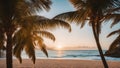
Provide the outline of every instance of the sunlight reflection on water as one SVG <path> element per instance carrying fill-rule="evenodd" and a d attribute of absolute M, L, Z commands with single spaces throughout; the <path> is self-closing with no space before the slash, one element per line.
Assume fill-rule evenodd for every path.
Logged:
<path fill-rule="evenodd" d="M 57 53 L 57 57 L 62 57 L 64 55 L 64 51 L 60 50 L 58 50 Z"/>

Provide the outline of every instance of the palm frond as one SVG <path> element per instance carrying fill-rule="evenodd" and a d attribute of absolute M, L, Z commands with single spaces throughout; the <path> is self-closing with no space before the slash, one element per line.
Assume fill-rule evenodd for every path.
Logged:
<path fill-rule="evenodd" d="M 50 6 L 52 2 L 49 0 L 20 0 L 16 2 L 15 10 L 14 15 L 15 13 L 15 18 L 19 18 L 18 19 L 25 16 L 28 16 L 37 12 L 37 11 L 44 10 L 48 11 L 50 8 Z"/>
<path fill-rule="evenodd" d="M 67 22 L 59 20 L 54 19 L 50 19 L 40 16 L 34 15 L 36 16 L 31 16 L 23 18 L 20 22 L 20 25 L 24 27 L 29 26 L 30 25 L 32 29 L 33 27 L 36 31 L 36 29 L 41 29 L 39 30 L 44 29 L 48 29 L 57 27 L 61 27 L 60 26 L 69 30 L 70 31 L 71 31 L 71 27 Z"/>
<path fill-rule="evenodd" d="M 25 50 L 26 54 L 30 57 L 28 58 L 32 58 L 31 59 L 35 65 L 36 56 L 35 58 L 35 49 L 31 38 L 29 38 L 26 43 L 25 48 Z"/>
<path fill-rule="evenodd" d="M 46 45 L 45 44 L 41 44 L 43 45 L 40 45 L 41 50 L 42 50 L 47 57 L 48 57 L 48 53 L 46 49 Z"/>
<path fill-rule="evenodd" d="M 81 28 L 82 27 L 84 26 L 86 21 L 88 20 L 90 11 L 89 9 L 85 10 L 84 9 L 80 9 L 80 10 L 68 12 L 60 14 L 54 17 L 54 19 L 59 19 L 65 21 L 69 21 L 67 22 L 73 23 L 73 22 L 77 24 L 81 24 Z"/>
<path fill-rule="evenodd" d="M 104 16 L 102 20 L 103 21 L 108 22 L 106 21 L 112 20 L 113 21 L 111 25 L 112 28 L 114 25 L 119 23 L 120 21 L 120 14 L 108 14 Z"/>
<path fill-rule="evenodd" d="M 111 27 L 112 27 L 117 24 L 120 23 L 120 14 L 117 14 L 115 18 L 114 16 L 114 19 L 111 25 Z"/>
<path fill-rule="evenodd" d="M 109 37 L 115 34 L 120 34 L 120 29 L 116 30 L 110 33 L 107 37 Z"/>
<path fill-rule="evenodd" d="M 41 30 L 42 29 L 52 29 L 56 27 L 60 27 L 65 28 L 69 30 L 69 32 L 71 32 L 71 28 L 70 24 L 69 24 L 64 21 L 59 20 L 55 19 L 51 19 L 49 20 L 39 20 L 39 22 L 37 23 Z"/>
<path fill-rule="evenodd" d="M 74 6 L 76 9 L 81 9 L 83 5 L 84 6 L 85 6 L 85 2 L 82 0 L 69 0 Z"/>
<path fill-rule="evenodd" d="M 31 34 L 26 32 L 28 31 L 22 28 L 20 30 L 14 34 L 13 38 L 13 42 L 12 42 L 14 46 L 13 53 L 15 56 L 15 57 L 19 59 L 20 63 L 22 63 L 21 53 L 23 50 L 25 46 L 28 39 L 28 35 Z"/>
<path fill-rule="evenodd" d="M 34 31 L 34 32 L 39 34 L 41 37 L 45 37 L 49 38 L 54 41 L 55 41 L 55 38 L 53 34 L 47 31 Z"/>
<path fill-rule="evenodd" d="M 112 43 L 109 48 L 109 50 L 114 50 L 120 42 L 120 34 Z"/>
<path fill-rule="evenodd" d="M 95 10 L 97 10 L 102 9 L 100 10 L 105 11 L 107 9 L 115 8 L 119 6 L 120 6 L 119 3 L 120 5 L 120 1 L 118 0 L 96 0 L 98 1 L 94 0 L 70 0 L 71 4 L 72 3 L 74 7 L 78 9 L 85 8 L 87 9 L 87 7 L 91 8 Z"/>
<path fill-rule="evenodd" d="M 20 63 L 22 63 L 21 52 L 23 51 L 26 41 L 25 43 L 26 39 L 22 39 L 24 40 L 18 40 L 18 41 L 14 46 L 13 53 L 15 56 L 15 57 L 19 59 Z"/>
<path fill-rule="evenodd" d="M 23 42 L 16 44 L 13 50 L 13 52 L 14 56 L 18 59 L 20 63 L 22 63 L 22 59 L 21 54 L 23 50 L 24 46 L 22 43 Z"/>
<path fill-rule="evenodd" d="M 115 13 L 120 11 L 120 7 L 116 7 L 118 8 L 112 8 L 105 11 L 108 15 L 109 14 Z"/>
<path fill-rule="evenodd" d="M 37 35 L 35 35 L 33 39 L 35 41 L 37 41 L 37 43 L 34 43 L 34 46 L 36 46 L 40 48 L 47 57 L 48 57 L 48 52 L 47 54 L 46 45 L 42 42 L 44 41 L 42 37 Z M 43 32 L 44 32 L 44 31 L 43 30 Z"/>
<path fill-rule="evenodd" d="M 15 44 L 20 42 L 24 39 L 27 38 L 28 34 L 29 34 L 27 30 L 22 28 L 23 29 L 21 29 L 17 32 L 14 34 L 13 39 L 13 45 L 15 45 Z"/>
<path fill-rule="evenodd" d="M 61 20 L 73 22 L 74 18 L 78 17 L 76 16 L 77 14 L 76 15 L 77 11 L 70 11 L 72 12 L 68 12 L 60 14 L 54 17 L 54 19 L 60 19 Z"/>
<path fill-rule="evenodd" d="M 30 4 L 28 5 L 31 6 L 31 9 L 36 8 L 37 10 L 42 9 L 44 9 L 48 11 L 50 9 L 50 5 L 53 3 L 49 0 L 30 0 L 30 1 L 26 3 Z"/>

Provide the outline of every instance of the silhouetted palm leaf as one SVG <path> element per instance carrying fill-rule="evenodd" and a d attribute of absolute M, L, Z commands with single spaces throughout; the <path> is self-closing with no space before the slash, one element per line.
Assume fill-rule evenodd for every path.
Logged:
<path fill-rule="evenodd" d="M 110 51 L 114 50 L 117 46 L 119 43 L 120 45 L 120 29 L 119 29 L 117 30 L 116 30 L 110 33 L 107 37 L 109 37 L 113 35 L 118 34 L 118 36 L 116 38 L 111 44 L 108 51 Z"/>
<path fill-rule="evenodd" d="M 120 29 L 116 30 L 110 33 L 107 37 L 109 37 L 115 34 L 120 34 Z"/>
<path fill-rule="evenodd" d="M 22 17 L 26 16 L 27 15 L 31 15 L 29 14 L 34 13 L 41 10 L 47 10 L 47 12 L 50 8 L 51 2 L 50 0 L 28 0 L 30 1 L 24 0 L 18 0 L 17 4 L 15 8 L 16 12 L 15 10 L 15 16 L 19 18 Z M 24 7 L 24 8 L 23 9 L 23 7 Z"/>
<path fill-rule="evenodd" d="M 69 12 L 57 15 L 57 16 L 53 18 L 55 19 L 59 19 L 67 21 L 71 23 L 81 24 L 81 27 L 83 27 L 85 23 L 85 22 L 89 19 L 85 17 L 88 16 L 88 12 L 82 9 L 79 10 L 70 12 Z"/>
<path fill-rule="evenodd" d="M 41 46 L 41 50 L 44 52 L 47 57 L 48 57 L 48 54 L 46 49 L 46 45 L 44 43 L 43 45 L 39 45 Z"/>
<path fill-rule="evenodd" d="M 120 44 L 120 34 L 111 44 L 109 48 L 109 51 L 111 51 L 115 49 L 116 48 L 118 47 L 116 46 Z"/>
<path fill-rule="evenodd" d="M 33 44 L 33 40 L 30 38 L 28 38 L 26 42 L 25 48 L 25 52 L 28 54 L 29 58 L 31 58 L 34 64 L 35 64 L 35 58 L 36 60 L 35 55 L 35 48 Z"/>
<path fill-rule="evenodd" d="M 42 38 L 43 36 L 51 39 L 51 40 L 55 41 L 55 38 L 53 34 L 49 32 L 45 31 L 35 31 L 35 33 L 38 33 Z"/>
<path fill-rule="evenodd" d="M 30 28 L 32 28 L 36 29 L 36 28 L 41 30 L 42 29 L 48 29 L 52 28 L 59 27 L 59 26 L 67 29 L 70 31 L 71 31 L 71 28 L 69 24 L 63 21 L 54 19 L 49 19 L 42 16 L 39 16 L 35 15 L 33 16 L 25 17 L 18 23 L 23 27 L 30 26 Z M 34 26 L 34 27 L 33 28 L 33 26 Z"/>
<path fill-rule="evenodd" d="M 109 14 L 105 15 L 103 21 L 107 20 L 106 21 L 106 22 L 110 20 L 112 20 L 113 21 L 111 25 L 111 27 L 112 27 L 120 22 L 120 14 L 118 13 L 114 14 Z"/>

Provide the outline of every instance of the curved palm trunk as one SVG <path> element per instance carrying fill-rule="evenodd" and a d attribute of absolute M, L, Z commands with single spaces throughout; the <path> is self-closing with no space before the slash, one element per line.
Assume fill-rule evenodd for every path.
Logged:
<path fill-rule="evenodd" d="M 100 57 L 101 55 L 102 62 L 104 66 L 104 68 L 109 68 L 104 56 L 102 50 L 99 40 L 99 39 L 95 31 L 94 24 L 92 24 L 92 28 L 94 36 L 97 46 L 97 47 L 99 51 Z"/>

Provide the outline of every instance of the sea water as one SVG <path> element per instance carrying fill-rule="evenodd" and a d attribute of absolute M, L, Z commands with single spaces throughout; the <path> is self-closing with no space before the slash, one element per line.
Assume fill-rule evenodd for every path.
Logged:
<path fill-rule="evenodd" d="M 101 58 L 100 58 L 98 50 L 56 50 L 58 51 L 52 50 L 48 50 L 48 53 L 49 57 L 48 58 L 55 58 L 68 59 L 77 59 L 90 60 L 101 60 Z M 42 51 L 38 50 L 36 50 L 36 56 L 38 59 L 41 58 L 47 58 L 44 53 Z M 106 60 L 109 60 L 120 61 L 120 58 L 109 57 L 105 57 Z M 22 58 L 28 58 L 28 57 L 25 52 L 22 52 Z M 103 52 L 104 54 L 106 50 L 103 50 Z"/>

